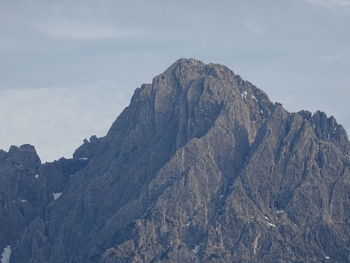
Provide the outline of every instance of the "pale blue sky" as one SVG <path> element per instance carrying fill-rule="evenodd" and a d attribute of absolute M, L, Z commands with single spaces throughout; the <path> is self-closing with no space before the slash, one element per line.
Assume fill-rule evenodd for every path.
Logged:
<path fill-rule="evenodd" d="M 35 145 L 43 161 L 51 160 L 64 156 L 69 157 L 82 140 L 94 134 L 103 136 L 123 107 L 127 105 L 134 89 L 144 83 L 148 83 L 178 58 L 191 57 L 204 61 L 224 64 L 265 91 L 273 101 L 280 101 L 290 112 L 305 109 L 312 111 L 323 110 L 329 115 L 333 115 L 350 131 L 350 116 L 347 106 L 350 96 L 350 0 L 249 0 L 211 1 L 201 0 L 183 1 L 153 0 L 144 1 L 88 0 L 73 1 L 59 0 L 0 0 L 0 148 L 7 150 L 11 144 L 31 143 Z"/>

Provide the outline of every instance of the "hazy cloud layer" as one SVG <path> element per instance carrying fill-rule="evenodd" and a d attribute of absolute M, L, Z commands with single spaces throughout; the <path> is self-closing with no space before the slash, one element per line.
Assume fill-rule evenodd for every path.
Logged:
<path fill-rule="evenodd" d="M 13 144 L 18 145 L 28 143 L 35 145 L 39 155 L 43 157 L 43 160 L 52 160 L 60 156 L 70 156 L 76 148 L 82 144 L 82 139 L 87 138 L 94 134 L 101 136 L 105 135 L 108 129 L 119 113 L 126 105 L 129 98 L 116 91 L 115 86 L 116 83 L 102 83 L 87 84 L 80 87 L 52 87 L 36 89 L 17 89 L 0 91 L 0 110 L 1 114 L 0 123 L 0 130 L 1 146 L 7 149 Z M 118 85 L 120 89 L 124 85 Z"/>
<path fill-rule="evenodd" d="M 321 110 L 333 115 L 350 131 L 350 116 L 347 109 L 350 86 L 350 36 L 348 32 L 350 27 L 350 6 L 348 0 L 327 0 L 245 1 L 225 0 L 216 2 L 203 0 L 187 1 L 134 0 L 126 1 L 101 0 L 53 1 L 38 0 L 28 1 L 15 1 L 5 0 L 0 2 L 0 115 L 1 131 L 0 148 L 6 148 L 11 144 L 34 143 L 43 160 L 51 160 L 62 155 L 69 156 L 84 138 L 94 134 L 103 136 L 123 106 L 127 105 L 134 89 L 143 83 L 151 81 L 153 76 L 160 73 L 179 57 L 193 57 L 208 62 L 215 62 L 225 64 L 268 93 L 272 100 L 282 102 L 288 110 L 295 111 L 302 109 Z"/>

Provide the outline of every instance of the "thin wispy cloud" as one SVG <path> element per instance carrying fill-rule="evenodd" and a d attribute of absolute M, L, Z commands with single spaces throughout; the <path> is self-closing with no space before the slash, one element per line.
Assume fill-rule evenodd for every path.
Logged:
<path fill-rule="evenodd" d="M 305 0 L 308 2 L 312 4 L 320 5 L 329 8 L 333 8 L 346 7 L 350 7 L 350 0 Z"/>
<path fill-rule="evenodd" d="M 350 54 L 346 53 L 347 54 L 341 53 L 334 53 L 332 54 L 327 54 L 320 57 L 320 62 L 323 63 L 329 63 L 335 65 L 339 65 L 350 66 Z"/>
<path fill-rule="evenodd" d="M 267 30 L 263 22 L 256 19 L 245 19 L 243 23 L 244 28 L 245 28 L 250 32 L 258 35 L 266 33 Z"/>
<path fill-rule="evenodd" d="M 124 28 L 113 26 L 106 26 L 86 23 L 72 22 L 55 22 L 57 23 L 41 24 L 37 24 L 37 29 L 42 33 L 52 38 L 57 39 L 90 39 L 113 38 L 127 38 L 138 37 L 143 34 L 143 31 L 138 29 L 132 28 Z"/>

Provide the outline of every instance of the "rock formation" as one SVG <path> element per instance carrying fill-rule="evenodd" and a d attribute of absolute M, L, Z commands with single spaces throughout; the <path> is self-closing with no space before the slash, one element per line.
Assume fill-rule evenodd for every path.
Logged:
<path fill-rule="evenodd" d="M 224 66 L 216 64 L 206 64 L 193 59 L 180 59 L 153 80 L 152 84 L 145 84 L 135 91 L 130 104 L 115 121 L 106 136 L 101 138 L 92 137 L 76 150 L 72 159 L 61 159 L 57 162 L 41 164 L 32 146 L 12 147 L 8 153 L 0 152 L 0 249 L 10 245 L 12 249 L 10 263 L 93 263 L 132 263 L 221 262 L 350 262 L 350 145 L 345 129 L 332 117 L 328 118 L 323 112 L 312 113 L 305 111 L 290 114 L 278 103 L 272 104 L 266 94 Z"/>

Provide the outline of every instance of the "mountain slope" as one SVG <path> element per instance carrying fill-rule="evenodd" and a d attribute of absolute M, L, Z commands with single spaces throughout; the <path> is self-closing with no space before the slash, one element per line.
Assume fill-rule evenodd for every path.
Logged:
<path fill-rule="evenodd" d="M 63 184 L 61 198 L 47 204 L 42 216 L 34 220 L 27 226 L 13 250 L 11 262 L 200 262 L 350 262 L 350 190 L 349 157 L 350 145 L 345 130 L 335 120 L 320 112 L 313 114 L 307 112 L 289 113 L 279 104 L 272 104 L 264 93 L 222 65 L 204 63 L 191 59 L 180 59 L 162 74 L 154 78 L 152 84 L 145 84 L 135 91 L 130 104 L 117 119 L 104 138 L 93 137 L 76 150 L 72 162 L 84 161 L 86 166 L 79 167 Z"/>

